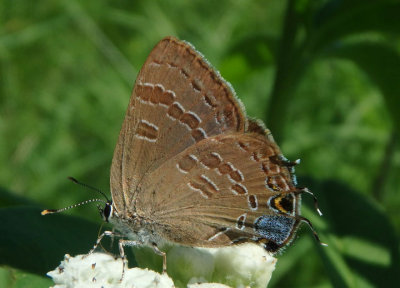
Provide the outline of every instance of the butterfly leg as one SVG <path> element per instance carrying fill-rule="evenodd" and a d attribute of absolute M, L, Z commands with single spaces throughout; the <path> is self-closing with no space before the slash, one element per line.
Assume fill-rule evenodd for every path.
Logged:
<path fill-rule="evenodd" d="M 113 227 L 112 231 L 111 242 L 110 240 L 111 244 L 110 242 L 110 248 L 112 248 L 114 244 L 114 240 L 116 235 L 115 234 L 115 227 Z"/>
<path fill-rule="evenodd" d="M 125 269 L 128 265 L 128 261 L 127 261 L 124 249 L 125 246 L 136 246 L 143 245 L 141 242 L 137 241 L 130 240 L 126 240 L 120 239 L 119 242 L 119 249 L 120 255 L 122 259 L 123 263 L 122 275 L 120 281 L 122 281 L 124 277 Z"/>
<path fill-rule="evenodd" d="M 93 253 L 96 248 L 97 248 L 101 241 L 104 236 L 113 236 L 114 234 L 114 232 L 112 231 L 104 231 L 98 238 L 95 244 L 91 250 L 85 255 L 85 257 Z"/>
<path fill-rule="evenodd" d="M 120 281 L 122 281 L 124 277 L 125 269 L 126 266 L 128 265 L 124 249 L 125 246 L 136 246 L 141 245 L 141 243 L 137 241 L 127 240 L 120 239 L 118 245 L 119 243 L 119 251 L 123 262 L 123 266 L 122 273 Z M 100 243 L 103 237 L 105 236 L 109 236 L 113 238 L 114 235 L 115 237 L 115 232 L 113 231 L 104 231 L 98 238 L 95 244 L 91 250 L 83 257 L 85 257 L 93 253 Z"/>
<path fill-rule="evenodd" d="M 162 256 L 163 258 L 163 274 L 167 273 L 166 272 L 167 267 L 165 266 L 167 266 L 166 259 L 166 253 L 160 250 L 157 245 L 156 243 L 152 243 L 152 245 L 154 252 L 158 255 Z"/>

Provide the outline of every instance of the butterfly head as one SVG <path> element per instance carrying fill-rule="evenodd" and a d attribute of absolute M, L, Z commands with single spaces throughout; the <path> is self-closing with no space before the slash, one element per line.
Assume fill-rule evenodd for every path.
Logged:
<path fill-rule="evenodd" d="M 103 207 L 99 205 L 97 206 L 99 210 L 100 214 L 100 215 L 105 222 L 109 222 L 109 221 L 112 217 L 114 209 L 113 208 L 112 201 L 108 200 Z"/>

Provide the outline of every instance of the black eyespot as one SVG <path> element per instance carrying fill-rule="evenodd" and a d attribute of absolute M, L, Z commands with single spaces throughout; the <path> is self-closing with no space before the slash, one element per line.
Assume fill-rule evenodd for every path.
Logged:
<path fill-rule="evenodd" d="M 273 252 L 277 252 L 280 247 L 279 245 L 272 241 L 268 241 L 265 245 L 264 243 L 264 249 L 265 249 L 270 252 L 275 253 Z"/>

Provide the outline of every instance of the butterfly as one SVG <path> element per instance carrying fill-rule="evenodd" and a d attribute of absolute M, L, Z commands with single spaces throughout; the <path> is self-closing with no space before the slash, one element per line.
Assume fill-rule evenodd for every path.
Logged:
<path fill-rule="evenodd" d="M 275 253 L 291 242 L 301 222 L 309 225 L 316 239 L 320 241 L 309 220 L 300 215 L 301 194 L 306 193 L 313 197 L 316 205 L 316 197 L 306 188 L 298 188 L 293 168 L 300 161 L 289 161 L 282 154 L 271 133 L 262 122 L 247 117 L 243 105 L 236 96 L 232 88 L 192 45 L 172 37 L 166 37 L 155 46 L 148 57 L 137 77 L 115 149 L 111 167 L 110 180 L 112 198 L 101 211 L 103 218 L 114 225 L 127 240 L 121 239 L 119 243 L 121 253 L 124 259 L 123 247 L 131 245 L 151 245 L 157 253 L 164 256 L 164 270 L 165 266 L 165 253 L 158 248 L 164 243 L 172 243 L 194 247 L 223 247 L 248 242 L 253 242 L 263 246 L 267 251 Z M 103 236 L 112 235 L 111 231 L 106 231 L 98 238 L 95 248 Z"/>

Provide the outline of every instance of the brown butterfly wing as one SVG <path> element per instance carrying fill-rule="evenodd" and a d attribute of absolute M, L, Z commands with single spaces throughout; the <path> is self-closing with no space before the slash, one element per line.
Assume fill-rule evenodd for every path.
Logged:
<path fill-rule="evenodd" d="M 189 44 L 171 37 L 167 37 L 159 42 L 152 51 L 138 75 L 115 150 L 111 168 L 110 182 L 114 206 L 120 211 L 127 209 L 137 193 L 137 187 L 144 177 L 159 167 L 162 163 L 203 139 L 218 134 L 230 132 L 243 132 L 247 123 L 240 104 L 236 99 L 229 85 L 215 72 L 198 52 Z"/>
<path fill-rule="evenodd" d="M 234 133 L 211 137 L 197 143 L 166 162 L 150 174 L 139 188 L 143 193 L 139 194 L 134 204 L 137 212 L 154 225 L 153 229 L 170 241 L 190 246 L 202 246 L 209 247 L 222 246 L 245 241 L 259 241 L 269 243 L 270 251 L 275 251 L 287 243 L 298 224 L 294 216 L 299 214 L 299 195 L 292 193 L 296 188 L 292 180 L 290 170 L 278 160 L 282 155 L 277 145 L 264 136 L 256 133 Z M 285 207 L 272 209 L 270 202 L 275 197 L 285 198 Z"/>

